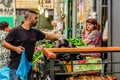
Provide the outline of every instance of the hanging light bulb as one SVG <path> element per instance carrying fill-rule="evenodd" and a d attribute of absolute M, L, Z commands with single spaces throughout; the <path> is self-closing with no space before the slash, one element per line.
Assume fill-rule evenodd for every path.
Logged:
<path fill-rule="evenodd" d="M 42 6 L 38 5 L 38 9 L 40 12 L 41 7 Z"/>
<path fill-rule="evenodd" d="M 48 11 L 46 8 L 45 13 L 45 17 L 48 17 L 49 16 Z"/>
<path fill-rule="evenodd" d="M 40 15 L 44 13 L 44 8 L 41 8 L 40 13 L 39 11 Z"/>

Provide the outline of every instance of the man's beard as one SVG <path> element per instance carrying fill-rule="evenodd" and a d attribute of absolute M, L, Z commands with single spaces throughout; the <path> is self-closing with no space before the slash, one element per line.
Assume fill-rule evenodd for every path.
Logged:
<path fill-rule="evenodd" d="M 38 23 L 31 23 L 31 27 L 35 27 L 37 24 Z"/>

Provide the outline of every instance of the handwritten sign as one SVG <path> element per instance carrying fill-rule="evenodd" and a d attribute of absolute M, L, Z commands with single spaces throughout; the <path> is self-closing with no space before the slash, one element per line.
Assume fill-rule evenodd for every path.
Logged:
<path fill-rule="evenodd" d="M 43 5 L 43 7 L 49 9 L 53 9 L 54 7 L 54 0 L 48 0 L 47 2 L 44 0 L 43 1 L 42 3 L 40 1 L 40 4 L 44 4 Z M 42 0 L 41 0 L 41 1 L 42 1 Z"/>
<path fill-rule="evenodd" d="M 29 9 L 38 9 L 38 0 L 16 0 L 16 8 Z"/>

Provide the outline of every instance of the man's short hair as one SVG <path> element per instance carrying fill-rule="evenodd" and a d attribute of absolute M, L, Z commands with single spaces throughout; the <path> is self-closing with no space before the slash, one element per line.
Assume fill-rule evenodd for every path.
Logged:
<path fill-rule="evenodd" d="M 39 14 L 34 10 L 29 9 L 29 11 L 28 9 L 25 13 L 25 19 L 26 19 L 32 14 Z"/>
<path fill-rule="evenodd" d="M 29 8 L 28 12 L 36 14 L 38 14 L 37 11 L 33 10 L 30 10 Z"/>

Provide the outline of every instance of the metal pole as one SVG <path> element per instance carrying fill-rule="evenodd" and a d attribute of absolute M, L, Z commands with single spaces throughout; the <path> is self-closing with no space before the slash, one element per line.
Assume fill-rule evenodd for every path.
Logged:
<path fill-rule="evenodd" d="M 77 0 L 72 0 L 72 5 L 73 3 L 72 10 L 72 37 L 75 38 L 76 30 L 77 18 Z"/>
<path fill-rule="evenodd" d="M 102 8 L 101 3 L 102 5 L 102 0 L 97 0 L 96 3 L 97 1 L 97 6 L 96 4 L 97 10 L 96 9 L 97 16 L 97 20 L 101 25 L 101 14 Z"/>
<path fill-rule="evenodd" d="M 51 80 L 55 80 L 55 76 L 54 69 L 54 60 L 52 59 L 50 59 L 50 76 Z"/>
<path fill-rule="evenodd" d="M 69 0 L 64 0 L 65 4 L 65 19 L 66 17 L 65 21 L 66 19 L 65 24 L 65 29 L 64 34 L 67 39 L 68 37 L 68 4 Z"/>
<path fill-rule="evenodd" d="M 108 34 L 109 37 L 108 41 L 108 45 L 112 46 L 112 35 L 113 37 L 112 33 L 113 35 L 112 30 L 112 4 L 111 6 L 112 0 L 108 0 L 108 23 L 109 29 L 108 27 L 109 31 L 108 29 L 109 36 Z M 112 64 L 113 61 L 113 56 L 112 52 L 110 56 L 111 62 Z M 111 75 L 113 71 L 113 64 L 110 65 L 111 69 Z"/>

